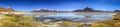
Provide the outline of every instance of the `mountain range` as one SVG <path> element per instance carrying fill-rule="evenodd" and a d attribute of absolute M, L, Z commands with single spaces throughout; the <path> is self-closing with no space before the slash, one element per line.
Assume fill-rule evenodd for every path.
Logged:
<path fill-rule="evenodd" d="M 120 12 L 120 10 L 110 11 L 105 11 L 99 10 L 95 10 L 89 7 L 87 7 L 85 8 L 81 10 L 81 9 L 70 11 L 71 12 Z M 38 10 L 34 10 L 31 12 L 69 12 L 67 11 L 63 11 L 51 10 L 45 9 L 42 9 Z"/>

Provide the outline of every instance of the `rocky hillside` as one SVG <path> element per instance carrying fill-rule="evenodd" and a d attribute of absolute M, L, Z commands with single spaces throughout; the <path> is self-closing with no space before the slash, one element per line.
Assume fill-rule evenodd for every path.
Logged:
<path fill-rule="evenodd" d="M 14 12 L 16 11 L 11 8 L 4 8 L 0 7 L 0 12 Z"/>

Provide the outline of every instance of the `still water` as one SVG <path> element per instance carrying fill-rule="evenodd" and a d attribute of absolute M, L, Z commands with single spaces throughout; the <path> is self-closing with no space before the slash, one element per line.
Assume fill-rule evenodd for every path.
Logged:
<path fill-rule="evenodd" d="M 80 15 L 72 13 L 61 14 L 60 12 L 60 14 L 50 15 L 40 15 L 36 14 L 36 16 L 34 13 L 34 16 L 41 20 L 46 19 L 59 20 L 68 20 L 76 22 L 87 23 L 93 23 L 99 21 L 111 20 L 113 16 L 111 15 L 103 15 L 105 14 L 101 15 L 102 14 L 98 15 L 92 15 L 86 14 L 92 17 L 86 18 L 85 15 Z"/>

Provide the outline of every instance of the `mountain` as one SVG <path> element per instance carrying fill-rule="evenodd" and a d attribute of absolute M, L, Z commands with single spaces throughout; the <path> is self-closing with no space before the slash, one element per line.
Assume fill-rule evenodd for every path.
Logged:
<path fill-rule="evenodd" d="M 104 12 L 100 10 L 95 10 L 89 7 L 87 7 L 82 10 L 75 10 L 72 12 Z"/>
<path fill-rule="evenodd" d="M 82 10 L 86 12 L 94 11 L 92 8 L 86 7 L 86 8 Z"/>
<path fill-rule="evenodd" d="M 0 12 L 6 11 L 5 10 L 5 9 L 0 7 Z"/>
<path fill-rule="evenodd" d="M 113 12 L 120 12 L 120 10 L 116 10 Z"/>
<path fill-rule="evenodd" d="M 58 12 L 55 10 L 51 10 L 45 9 L 41 9 L 39 10 L 34 10 L 31 12 Z"/>
<path fill-rule="evenodd" d="M 0 12 L 14 12 L 16 11 L 11 8 L 4 8 L 0 7 Z"/>

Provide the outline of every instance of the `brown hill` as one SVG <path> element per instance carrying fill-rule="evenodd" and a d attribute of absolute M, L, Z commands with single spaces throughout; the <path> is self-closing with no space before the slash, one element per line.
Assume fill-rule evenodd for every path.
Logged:
<path fill-rule="evenodd" d="M 0 12 L 14 12 L 16 11 L 11 8 L 4 8 L 0 7 Z"/>

